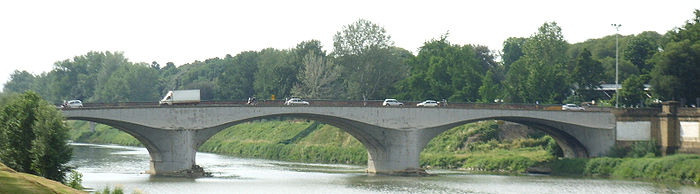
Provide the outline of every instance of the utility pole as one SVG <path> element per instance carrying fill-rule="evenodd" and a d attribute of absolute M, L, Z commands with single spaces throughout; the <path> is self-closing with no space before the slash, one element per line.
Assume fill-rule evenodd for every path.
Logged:
<path fill-rule="evenodd" d="M 618 85 L 619 81 L 618 70 L 619 50 L 618 52 L 619 44 L 618 38 L 619 32 L 619 27 L 621 27 L 621 24 L 611 24 L 616 30 L 616 46 L 615 71 L 615 90 L 616 102 L 615 107 L 618 108 L 619 100 L 619 95 L 618 91 L 619 89 Z"/>

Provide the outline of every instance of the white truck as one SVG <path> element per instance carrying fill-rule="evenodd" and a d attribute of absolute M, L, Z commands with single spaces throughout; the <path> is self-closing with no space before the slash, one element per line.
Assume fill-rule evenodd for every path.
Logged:
<path fill-rule="evenodd" d="M 200 90 L 174 90 L 168 92 L 159 103 L 161 105 L 165 104 L 169 105 L 178 104 L 196 104 L 200 102 Z"/>

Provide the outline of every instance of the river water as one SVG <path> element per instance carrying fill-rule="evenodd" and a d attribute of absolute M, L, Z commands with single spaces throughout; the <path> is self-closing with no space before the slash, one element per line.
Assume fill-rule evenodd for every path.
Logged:
<path fill-rule="evenodd" d="M 150 156 L 145 148 L 109 145 L 83 144 L 73 143 L 74 155 L 68 165 L 75 166 L 83 175 L 83 186 L 100 190 L 108 186 L 112 188 L 120 185 L 128 194 L 137 191 L 150 194 L 169 193 L 302 193 L 306 194 L 317 193 L 392 193 L 626 193 L 700 193 L 700 187 L 693 186 L 617 180 L 568 178 L 539 175 L 510 176 L 471 174 L 462 171 L 430 170 L 428 172 L 437 176 L 419 177 L 405 177 L 370 175 L 364 173 L 364 166 L 298 163 L 256 159 L 246 159 L 201 152 L 196 154 L 196 162 L 207 171 L 212 173 L 213 177 L 192 179 L 188 178 L 176 178 L 154 177 L 142 173 L 149 168 Z"/>

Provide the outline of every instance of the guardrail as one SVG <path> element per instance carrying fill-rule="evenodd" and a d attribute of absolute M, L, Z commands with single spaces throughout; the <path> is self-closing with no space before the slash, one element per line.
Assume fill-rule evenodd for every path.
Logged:
<path fill-rule="evenodd" d="M 229 107 L 244 106 L 273 107 L 280 107 L 284 106 L 284 100 L 258 100 L 255 105 L 248 104 L 247 101 L 204 101 L 194 104 L 159 105 L 158 102 L 126 102 L 104 103 L 83 103 L 84 108 L 88 109 L 101 108 L 120 108 L 143 107 L 199 107 L 203 106 L 208 107 L 222 107 L 231 106 Z M 416 104 L 421 103 L 418 101 L 405 101 L 402 108 L 449 108 L 472 109 L 499 109 L 522 110 L 538 110 L 561 111 L 561 105 L 516 104 L 504 103 L 448 103 L 446 105 L 441 102 L 439 107 L 417 107 Z M 307 106 L 317 107 L 381 107 L 383 100 L 353 101 L 323 100 L 305 100 L 311 103 Z M 609 107 L 585 106 L 586 112 L 608 112 L 614 109 Z M 294 105 L 297 106 L 306 106 L 308 105 Z"/>

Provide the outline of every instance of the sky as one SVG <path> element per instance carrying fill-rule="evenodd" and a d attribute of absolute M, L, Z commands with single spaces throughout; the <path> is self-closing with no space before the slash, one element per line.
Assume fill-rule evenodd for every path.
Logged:
<path fill-rule="evenodd" d="M 13 70 L 25 70 L 35 75 L 52 70 L 55 62 L 86 54 L 90 51 L 120 51 L 132 62 L 157 62 L 162 65 L 172 61 L 178 66 L 198 60 L 237 54 L 244 51 L 256 51 L 266 48 L 288 49 L 303 41 L 315 39 L 321 41 L 324 51 L 333 52 L 332 37 L 344 27 L 360 19 L 365 19 L 384 27 L 396 45 L 416 54 L 424 43 L 449 32 L 448 41 L 454 44 L 486 45 L 492 50 L 501 50 L 503 41 L 510 37 L 529 37 L 545 22 L 556 22 L 561 28 L 566 41 L 574 43 L 615 34 L 615 29 L 610 24 L 620 24 L 619 33 L 623 35 L 637 34 L 646 31 L 655 31 L 663 34 L 675 27 L 679 27 L 694 17 L 693 11 L 700 8 L 700 0 L 639 1 L 605 0 L 571 1 L 551 0 L 536 1 L 509 0 L 465 1 L 432 0 L 428 1 L 358 0 L 340 1 L 324 0 L 312 1 L 294 0 L 221 1 L 207 0 L 187 1 L 169 0 L 23 0 L 21 1 L 0 1 L 0 87 L 9 80 Z"/>

